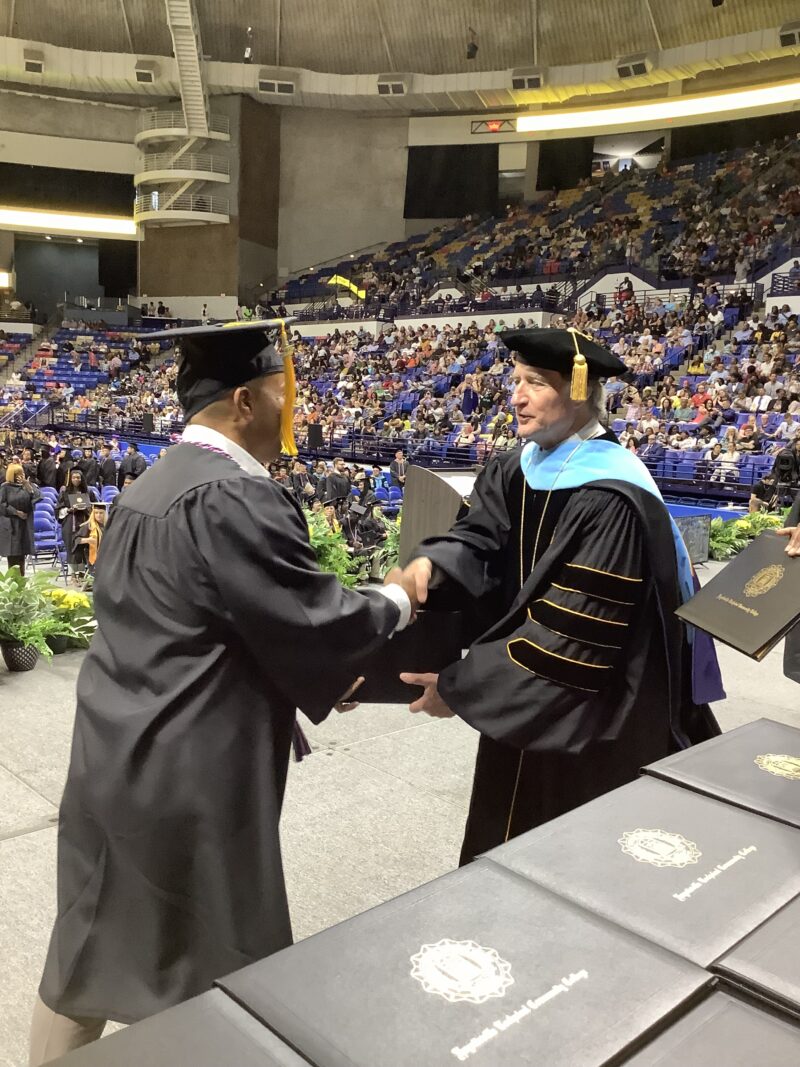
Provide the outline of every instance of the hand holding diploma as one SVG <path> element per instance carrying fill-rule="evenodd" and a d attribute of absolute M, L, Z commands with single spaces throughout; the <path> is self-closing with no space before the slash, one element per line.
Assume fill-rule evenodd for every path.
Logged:
<path fill-rule="evenodd" d="M 409 685 L 422 686 L 424 690 L 423 695 L 409 705 L 409 710 L 413 713 L 422 711 L 432 717 L 443 718 L 454 717 L 455 713 L 444 701 L 437 690 L 438 674 L 432 673 L 417 674 L 405 672 L 400 674 L 401 681 Z"/>

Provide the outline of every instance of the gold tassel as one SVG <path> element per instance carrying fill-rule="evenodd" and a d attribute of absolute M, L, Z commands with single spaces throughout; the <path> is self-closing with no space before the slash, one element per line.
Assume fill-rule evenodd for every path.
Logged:
<path fill-rule="evenodd" d="M 578 343 L 577 336 L 579 332 L 575 328 L 570 328 L 575 348 L 570 390 L 570 398 L 577 402 L 585 402 L 588 398 L 588 366 L 585 356 L 581 353 Z"/>
<path fill-rule="evenodd" d="M 285 396 L 280 425 L 282 454 L 296 456 L 298 451 L 294 436 L 293 422 L 296 399 L 296 381 L 293 362 L 294 347 L 290 345 L 284 321 L 282 319 L 280 331 L 280 342 L 284 365 L 285 383 Z"/>

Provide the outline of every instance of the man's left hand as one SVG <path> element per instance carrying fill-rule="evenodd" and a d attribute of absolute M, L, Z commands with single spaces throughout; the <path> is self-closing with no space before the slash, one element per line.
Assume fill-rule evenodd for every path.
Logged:
<path fill-rule="evenodd" d="M 353 710 L 359 706 L 359 702 L 351 699 L 354 694 L 363 683 L 365 679 L 361 675 L 353 684 L 335 703 L 334 708 L 338 713 L 344 713 Z"/>
<path fill-rule="evenodd" d="M 787 555 L 791 556 L 800 557 L 800 525 L 793 527 L 787 527 L 782 529 L 778 529 L 776 533 L 781 536 L 785 536 L 789 538 L 789 542 L 785 550 Z"/>
<path fill-rule="evenodd" d="M 444 701 L 438 691 L 438 674 L 430 673 L 415 674 L 411 673 L 400 673 L 400 680 L 406 684 L 424 687 L 423 695 L 409 705 L 409 710 L 413 713 L 422 711 L 432 717 L 443 718 L 454 717 L 455 713 Z"/>

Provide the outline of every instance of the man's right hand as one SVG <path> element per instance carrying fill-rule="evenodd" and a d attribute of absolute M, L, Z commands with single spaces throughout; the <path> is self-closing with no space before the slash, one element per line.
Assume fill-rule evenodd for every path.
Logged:
<path fill-rule="evenodd" d="M 394 567 L 385 575 L 383 583 L 385 586 L 394 584 L 400 586 L 404 591 L 408 597 L 411 604 L 411 619 L 412 621 L 419 607 L 421 602 L 418 597 L 416 584 L 413 579 L 409 577 L 405 571 L 398 567 Z"/>
<path fill-rule="evenodd" d="M 418 557 L 410 563 L 401 571 L 396 567 L 390 574 L 398 573 L 403 577 L 400 582 L 409 594 L 416 602 L 416 606 L 422 606 L 427 600 L 429 586 L 433 571 L 433 563 L 426 557 Z M 409 591 L 409 587 L 413 590 L 413 594 Z M 397 581 L 397 577 L 391 580 Z"/>

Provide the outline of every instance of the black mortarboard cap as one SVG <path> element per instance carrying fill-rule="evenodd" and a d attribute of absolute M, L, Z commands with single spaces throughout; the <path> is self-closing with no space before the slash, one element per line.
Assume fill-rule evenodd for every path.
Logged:
<path fill-rule="evenodd" d="M 573 375 L 572 397 L 577 400 L 586 399 L 585 377 L 601 378 L 623 374 L 627 369 L 626 364 L 609 350 L 577 330 L 544 328 L 503 331 L 500 336 L 504 343 L 526 365 L 557 371 L 566 376 Z"/>
<path fill-rule="evenodd" d="M 147 341 L 169 337 L 180 341 L 181 359 L 176 384 L 176 391 L 187 421 L 210 404 L 237 387 L 257 378 L 285 370 L 284 355 L 277 351 L 268 334 L 282 327 L 284 320 L 259 320 L 245 323 L 236 322 L 211 324 L 194 327 L 178 328 L 145 334 Z"/>

